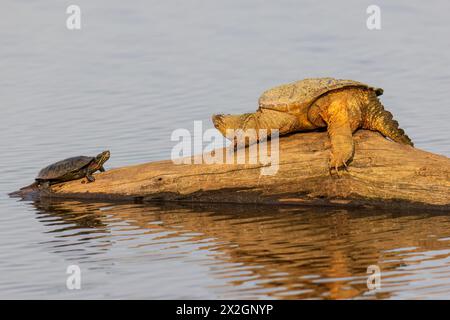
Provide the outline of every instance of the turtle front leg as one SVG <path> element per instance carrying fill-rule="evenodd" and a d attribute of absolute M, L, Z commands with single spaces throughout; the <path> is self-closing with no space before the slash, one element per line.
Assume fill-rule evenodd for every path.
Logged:
<path fill-rule="evenodd" d="M 354 148 L 351 125 L 350 124 L 348 112 L 346 105 L 340 101 L 336 101 L 331 103 L 327 110 L 321 115 L 327 124 L 327 130 L 330 138 L 331 146 L 331 155 L 329 165 L 330 170 L 335 169 L 339 176 L 339 168 L 346 167 L 353 157 L 354 153 Z"/>
<path fill-rule="evenodd" d="M 100 172 L 105 172 L 106 171 L 104 167 L 102 165 L 99 169 Z"/>

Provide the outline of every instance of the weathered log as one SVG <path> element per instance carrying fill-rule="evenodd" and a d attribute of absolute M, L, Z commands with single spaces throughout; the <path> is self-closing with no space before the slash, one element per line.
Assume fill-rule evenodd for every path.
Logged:
<path fill-rule="evenodd" d="M 52 186 L 50 191 L 24 189 L 18 193 L 24 197 L 34 194 L 36 196 L 90 199 L 140 201 L 138 202 L 169 201 L 245 203 L 334 206 L 398 207 L 450 210 L 450 159 L 444 156 L 434 154 L 390 141 L 375 132 L 360 130 L 355 135 L 355 155 L 346 172 L 342 171 L 340 177 L 328 170 L 329 149 L 327 132 L 300 133 L 281 138 L 279 142 L 279 171 L 274 175 L 261 175 L 262 164 L 174 164 L 171 160 L 154 162 L 109 170 L 95 175 L 97 181 L 87 184 L 77 180 Z M 227 152 L 223 149 L 214 152 Z"/>

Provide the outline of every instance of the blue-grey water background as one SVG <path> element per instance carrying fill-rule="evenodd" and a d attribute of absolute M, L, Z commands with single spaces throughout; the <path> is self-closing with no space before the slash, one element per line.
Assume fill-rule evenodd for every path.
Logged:
<path fill-rule="evenodd" d="M 8 198 L 7 193 L 31 182 L 40 168 L 54 161 L 77 155 L 92 155 L 108 148 L 113 153 L 107 168 L 169 158 L 171 147 L 170 134 L 177 128 L 193 129 L 193 120 L 202 120 L 205 128 L 211 128 L 210 114 L 220 112 L 238 113 L 255 110 L 259 93 L 272 86 L 307 77 L 331 76 L 358 80 L 386 89 L 382 100 L 419 148 L 449 156 L 450 21 L 448 1 L 375 1 L 381 8 L 382 30 L 371 31 L 366 28 L 366 9 L 373 1 L 199 1 L 98 0 L 54 1 L 1 0 L 0 20 L 0 298 L 111 298 L 192 299 L 375 298 L 450 298 L 450 216 L 445 213 L 384 211 L 241 206 L 152 205 L 65 202 L 53 203 L 20 201 Z M 66 27 L 66 8 L 71 4 L 80 5 L 82 12 L 82 30 L 70 32 Z M 82 269 L 82 290 L 67 290 L 66 285 L 66 268 L 74 263 Z M 376 292 L 369 292 L 366 283 L 368 265 L 378 265 L 382 272 L 382 288 Z"/>

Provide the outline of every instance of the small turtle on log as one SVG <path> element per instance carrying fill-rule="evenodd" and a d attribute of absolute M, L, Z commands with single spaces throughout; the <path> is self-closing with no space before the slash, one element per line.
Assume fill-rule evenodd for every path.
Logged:
<path fill-rule="evenodd" d="M 25 188 L 36 186 L 40 186 L 47 187 L 54 184 L 79 179 L 86 177 L 87 182 L 94 182 L 95 178 L 91 175 L 97 171 L 105 172 L 103 165 L 110 157 L 110 151 L 105 151 L 94 157 L 79 156 L 66 159 L 52 164 L 44 168 L 40 171 L 35 179 L 35 183 Z"/>
<path fill-rule="evenodd" d="M 329 163 L 330 169 L 338 169 L 347 166 L 354 154 L 354 147 L 352 135 L 359 128 L 367 129 L 380 132 L 384 136 L 396 142 L 413 146 L 411 140 L 399 126 L 390 112 L 385 110 L 378 98 L 384 91 L 379 88 L 375 88 L 356 81 L 330 78 L 310 78 L 279 86 L 265 91 L 259 99 L 259 107 L 256 112 L 237 115 L 213 115 L 212 119 L 216 128 L 225 136 L 228 129 L 241 129 L 245 131 L 253 128 L 258 142 L 258 129 L 266 129 L 269 137 L 272 129 L 278 129 L 280 136 L 299 131 L 306 131 L 326 127 L 331 141 L 331 157 Z"/>

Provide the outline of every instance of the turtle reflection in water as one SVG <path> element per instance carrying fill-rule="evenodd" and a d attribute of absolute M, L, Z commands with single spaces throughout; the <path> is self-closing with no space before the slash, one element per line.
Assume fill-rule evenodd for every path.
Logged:
<path fill-rule="evenodd" d="M 47 187 L 54 184 L 84 178 L 86 178 L 88 183 L 96 181 L 92 174 L 97 171 L 104 172 L 105 170 L 103 166 L 106 161 L 110 158 L 110 151 L 105 151 L 94 157 L 79 156 L 66 159 L 52 164 L 42 169 L 35 179 L 35 183 L 31 186 L 38 186 Z"/>

